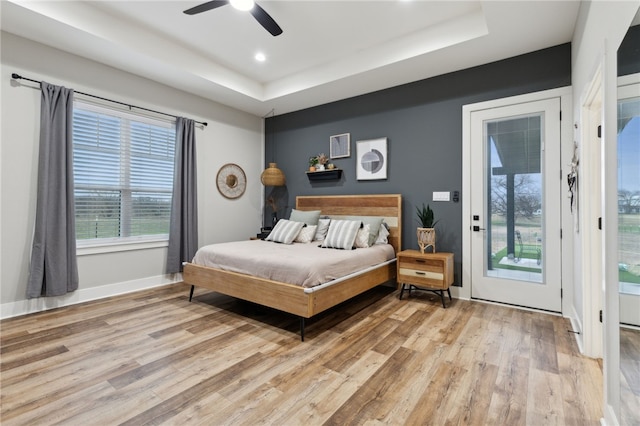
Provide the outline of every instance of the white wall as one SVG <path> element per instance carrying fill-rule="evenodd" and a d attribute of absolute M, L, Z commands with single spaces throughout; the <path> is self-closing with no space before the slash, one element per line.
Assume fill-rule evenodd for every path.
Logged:
<path fill-rule="evenodd" d="M 593 79 L 598 70 L 604 65 L 605 55 L 611 63 L 615 63 L 617 47 L 623 38 L 638 6 L 638 2 L 632 1 L 595 1 L 582 3 L 572 42 L 572 82 L 574 97 L 574 113 L 576 128 L 574 136 L 579 145 L 581 157 L 585 154 L 584 141 L 581 140 L 583 124 L 580 119 L 582 106 Z M 584 326 L 585 315 L 589 314 L 584 308 L 585 295 L 582 280 L 583 276 L 582 253 L 588 252 L 581 235 L 586 231 L 585 224 L 580 223 L 581 232 L 574 232 L 575 246 L 574 258 L 575 272 L 575 289 L 573 302 L 578 321 Z M 581 206 L 586 204 L 590 194 L 584 191 L 584 186 L 579 188 L 580 192 L 579 197 Z M 581 174 L 586 178 L 589 173 L 581 163 Z M 605 76 L 604 78 L 611 80 L 615 76 Z M 615 128 L 615 122 L 610 124 Z"/>
<path fill-rule="evenodd" d="M 262 188 L 259 179 L 263 163 L 262 118 L 254 116 L 104 65 L 3 32 L 1 36 L 1 92 L 0 204 L 1 208 L 0 295 L 1 316 L 6 317 L 170 282 L 176 277 L 164 276 L 166 247 L 79 256 L 79 290 L 64 297 L 26 300 L 25 294 L 35 214 L 40 104 L 40 92 L 35 84 L 22 80 L 18 83 L 10 78 L 13 72 L 26 77 L 72 88 L 76 90 L 148 108 L 207 122 L 207 128 L 196 130 L 198 163 L 199 229 L 199 245 L 246 238 L 259 231 Z M 218 169 L 227 162 L 238 163 L 245 171 L 248 183 L 246 193 L 239 199 L 231 201 L 221 196 L 216 189 L 215 180 Z"/>
<path fill-rule="evenodd" d="M 580 120 L 583 101 L 597 70 L 602 71 L 602 107 L 603 143 L 601 169 L 603 194 L 600 212 L 593 211 L 589 214 L 601 214 L 603 218 L 603 228 L 602 237 L 604 254 L 602 259 L 576 259 L 576 268 L 582 274 L 576 274 L 576 278 L 585 277 L 586 262 L 602 262 L 603 281 L 598 288 L 585 288 L 582 282 L 576 282 L 574 304 L 582 303 L 599 293 L 605 316 L 603 351 L 604 365 L 605 423 L 617 424 L 616 415 L 619 397 L 619 363 L 617 251 L 617 148 L 616 103 L 617 99 L 616 80 L 616 58 L 617 50 L 639 6 L 639 1 L 592 1 L 582 3 L 572 43 L 572 82 L 574 89 L 574 116 L 577 120 L 577 139 L 581 145 L 581 152 L 587 152 L 589 148 L 582 139 L 584 123 Z M 592 305 L 584 302 L 584 308 L 580 313 L 585 336 L 592 332 L 588 328 L 595 313 Z M 585 246 L 587 238 L 576 234 L 576 246 L 582 254 L 590 248 Z M 581 192 L 580 197 L 584 200 L 589 194 Z M 591 231 L 581 228 L 581 233 Z M 590 173 L 583 169 L 581 173 Z"/>

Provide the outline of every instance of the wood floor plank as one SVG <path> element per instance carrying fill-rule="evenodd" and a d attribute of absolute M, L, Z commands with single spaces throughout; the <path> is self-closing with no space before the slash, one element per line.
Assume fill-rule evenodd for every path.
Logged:
<path fill-rule="evenodd" d="M 599 379 L 591 374 L 591 371 L 598 370 L 597 361 L 593 359 L 583 358 L 576 358 L 564 353 L 558 353 L 558 361 L 560 372 L 559 376 L 562 383 L 562 394 L 564 418 L 565 425 L 582 425 L 595 424 L 592 419 L 596 418 L 599 414 L 598 407 L 587 403 L 588 400 L 603 398 L 603 393 L 602 388 L 595 388 L 590 385 L 590 381 Z"/>
<path fill-rule="evenodd" d="M 307 321 L 306 341 L 300 342 L 297 317 L 196 288 L 194 301 L 188 302 L 189 285 L 176 284 L 12 319 L 0 322 L 0 347 L 1 361 L 0 416 L 3 425 L 185 424 L 208 425 L 290 425 L 353 424 L 366 425 L 443 424 L 480 425 L 597 424 L 602 414 L 602 374 L 599 362 L 580 356 L 564 318 L 477 302 L 454 300 L 443 310 L 439 297 L 417 291 L 399 301 L 397 289 L 379 287 Z"/>
<path fill-rule="evenodd" d="M 487 418 L 489 424 L 504 425 L 523 425 L 526 421 L 528 405 L 527 405 L 529 381 L 530 359 L 514 354 L 513 356 L 502 356 L 497 379 L 492 396 Z"/>
<path fill-rule="evenodd" d="M 376 415 L 384 410 L 384 406 L 389 402 L 385 399 L 402 380 L 407 378 L 412 372 L 407 366 L 411 359 L 416 356 L 416 352 L 401 347 L 390 357 L 370 379 L 366 382 L 338 409 L 326 420 L 325 425 L 343 425 L 356 424 L 363 419 L 377 419 Z M 390 380 L 390 376 L 395 376 L 395 380 Z"/>
<path fill-rule="evenodd" d="M 640 330 L 623 327 L 620 330 L 620 362 L 621 402 L 621 424 L 640 425 L 640 383 Z"/>
<path fill-rule="evenodd" d="M 51 358 L 66 352 L 68 352 L 68 348 L 63 345 L 59 345 L 47 350 L 40 351 L 36 353 L 32 353 L 27 356 L 12 360 L 12 361 L 3 361 L 0 365 L 0 371 L 3 372 L 16 368 L 21 367 L 27 364 L 34 363 L 41 360 Z"/>
<path fill-rule="evenodd" d="M 558 372 L 557 353 L 555 341 L 555 333 L 553 323 L 551 318 L 536 318 L 532 324 L 531 347 L 531 357 L 534 368 L 557 374 Z"/>
<path fill-rule="evenodd" d="M 529 425 L 565 425 L 564 412 L 564 406 L 562 396 L 562 386 L 561 379 L 558 374 L 539 369 L 531 365 L 529 375 L 529 383 L 527 399 L 527 410 L 526 423 Z"/>
<path fill-rule="evenodd" d="M 484 362 L 477 362 L 469 368 L 467 373 L 462 379 L 461 385 L 456 395 L 455 399 L 457 403 L 455 409 L 451 410 L 447 418 L 447 423 L 452 424 L 477 425 L 486 425 L 492 395 L 499 369 L 497 365 Z"/>
<path fill-rule="evenodd" d="M 214 392 L 224 384 L 233 381 L 237 372 L 245 370 L 253 365 L 257 364 L 263 359 L 264 355 L 259 353 L 250 356 L 236 365 L 232 368 L 210 377 L 202 381 L 183 392 L 162 402 L 122 423 L 122 425 L 136 425 L 148 423 L 161 423 L 174 417 L 186 407 L 207 396 L 210 392 Z"/>
<path fill-rule="evenodd" d="M 455 395 L 462 379 L 466 372 L 464 368 L 453 364 L 449 361 L 439 364 L 427 387 L 423 392 L 419 400 L 414 409 L 410 414 L 407 420 L 407 424 L 423 424 L 427 422 L 434 424 L 445 424 L 447 418 L 450 413 L 450 409 L 455 405 Z"/>

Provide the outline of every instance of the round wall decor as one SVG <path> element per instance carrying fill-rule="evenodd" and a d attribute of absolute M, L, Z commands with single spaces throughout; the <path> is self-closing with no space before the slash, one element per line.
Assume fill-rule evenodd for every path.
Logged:
<path fill-rule="evenodd" d="M 234 199 L 241 197 L 245 191 L 246 187 L 246 177 L 242 168 L 236 164 L 230 163 L 223 165 L 217 173 L 216 184 L 219 191 L 225 198 Z"/>

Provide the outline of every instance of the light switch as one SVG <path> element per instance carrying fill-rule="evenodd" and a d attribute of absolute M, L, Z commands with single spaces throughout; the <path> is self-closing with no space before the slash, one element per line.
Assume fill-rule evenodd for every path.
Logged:
<path fill-rule="evenodd" d="M 439 191 L 434 191 L 433 194 L 433 201 L 450 201 L 450 192 L 446 191 L 445 192 Z"/>

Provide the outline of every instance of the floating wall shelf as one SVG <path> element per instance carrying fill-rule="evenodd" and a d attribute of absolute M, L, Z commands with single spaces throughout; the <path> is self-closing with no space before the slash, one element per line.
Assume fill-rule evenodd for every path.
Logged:
<path fill-rule="evenodd" d="M 311 171 L 306 172 L 308 178 L 310 182 L 319 181 L 333 180 L 337 180 L 341 178 L 342 174 L 342 169 L 333 169 L 329 170 L 310 172 Z"/>

